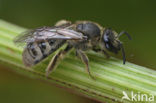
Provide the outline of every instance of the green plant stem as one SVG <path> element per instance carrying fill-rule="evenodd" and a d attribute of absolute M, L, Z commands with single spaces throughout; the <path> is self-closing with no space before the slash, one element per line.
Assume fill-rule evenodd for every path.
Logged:
<path fill-rule="evenodd" d="M 131 103 L 131 101 L 127 100 L 123 100 L 121 99 L 123 95 L 122 92 L 125 91 L 131 98 L 131 91 L 137 93 L 139 92 L 143 94 L 145 93 L 149 95 L 156 95 L 156 71 L 140 66 L 127 62 L 126 61 L 126 65 L 123 65 L 121 60 L 111 57 L 110 59 L 106 59 L 103 55 L 98 53 L 90 52 L 88 54 L 90 61 L 90 66 L 92 75 L 96 78 L 95 80 L 91 79 L 85 70 L 85 66 L 84 65 L 79 59 L 75 57 L 73 52 L 66 56 L 65 58 L 60 64 L 54 72 L 50 74 L 48 80 L 45 76 L 45 69 L 48 63 L 52 56 L 50 56 L 42 62 L 32 68 L 27 68 L 23 65 L 22 60 L 22 52 L 23 48 L 20 48 L 14 45 L 13 40 L 14 37 L 18 35 L 22 32 L 26 30 L 26 29 L 7 22 L 0 20 L 0 64 L 10 68 L 10 69 L 15 71 L 23 75 L 25 75 L 30 77 L 44 80 L 58 85 L 65 88 L 69 88 L 74 91 L 74 92 L 79 94 L 90 98 L 101 102 L 112 103 Z"/>

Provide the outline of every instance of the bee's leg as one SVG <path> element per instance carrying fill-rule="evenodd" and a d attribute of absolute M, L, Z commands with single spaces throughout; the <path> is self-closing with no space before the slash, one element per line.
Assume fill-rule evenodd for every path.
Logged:
<path fill-rule="evenodd" d="M 77 52 L 78 56 L 80 56 L 81 60 L 83 61 L 86 66 L 86 69 L 89 75 L 92 79 L 96 79 L 91 75 L 89 65 L 89 60 L 86 54 L 79 50 L 75 51 Z"/>
<path fill-rule="evenodd" d="M 101 52 L 107 57 L 105 58 L 109 58 L 111 56 L 104 50 L 93 48 L 93 51 L 97 52 Z"/>
<path fill-rule="evenodd" d="M 106 58 L 110 58 L 110 55 L 104 50 L 101 51 L 105 54 L 103 55 L 106 55 Z"/>
<path fill-rule="evenodd" d="M 67 54 L 71 49 L 73 47 L 68 45 L 65 49 L 60 51 L 56 54 L 55 54 L 48 65 L 47 69 L 46 70 L 46 77 L 48 77 L 48 76 L 56 67 L 58 63 L 58 60 L 59 62 L 61 58 L 62 60 L 66 53 Z"/>
<path fill-rule="evenodd" d="M 71 21 L 63 20 L 59 20 L 61 21 L 56 22 L 55 26 L 60 27 L 66 27 L 71 25 Z"/>
<path fill-rule="evenodd" d="M 56 65 L 59 60 L 58 60 L 60 56 L 62 53 L 62 51 L 59 51 L 58 53 L 54 55 L 49 63 L 47 68 L 46 69 L 46 76 L 47 78 L 49 74 L 55 69 Z"/>

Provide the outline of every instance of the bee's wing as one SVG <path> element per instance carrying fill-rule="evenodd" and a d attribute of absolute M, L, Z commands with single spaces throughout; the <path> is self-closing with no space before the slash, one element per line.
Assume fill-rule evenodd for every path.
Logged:
<path fill-rule="evenodd" d="M 82 33 L 74 31 L 74 30 L 66 28 L 52 27 L 41 27 L 43 28 L 38 28 L 33 30 L 27 31 L 18 36 L 14 39 L 14 42 L 18 44 L 19 43 L 27 43 L 39 41 L 42 41 L 50 39 L 57 39 L 72 40 L 82 40 L 88 38 L 82 34 Z"/>

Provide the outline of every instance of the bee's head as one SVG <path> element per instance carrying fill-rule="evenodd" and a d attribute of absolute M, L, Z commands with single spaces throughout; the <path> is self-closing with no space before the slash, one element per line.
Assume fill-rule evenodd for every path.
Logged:
<path fill-rule="evenodd" d="M 109 28 L 108 28 L 104 30 L 102 37 L 102 42 L 104 43 L 105 47 L 107 50 L 116 54 L 118 53 L 118 51 L 122 50 L 123 60 L 123 64 L 125 64 L 125 60 L 126 61 L 124 49 L 121 42 L 120 42 L 119 38 L 122 34 L 126 34 L 127 35 L 129 39 L 131 39 L 130 35 L 126 32 L 125 31 L 121 32 L 118 34 L 114 31 L 113 31 Z"/>

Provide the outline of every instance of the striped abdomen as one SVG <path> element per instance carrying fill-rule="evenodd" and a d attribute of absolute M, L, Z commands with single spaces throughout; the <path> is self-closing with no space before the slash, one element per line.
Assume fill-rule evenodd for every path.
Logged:
<path fill-rule="evenodd" d="M 37 42 L 27 44 L 27 47 L 24 49 L 23 54 L 23 61 L 26 66 L 31 66 L 36 64 L 45 58 L 49 55 L 54 52 L 59 48 L 65 43 L 65 40 L 48 40 L 48 41 L 36 43 Z"/>

